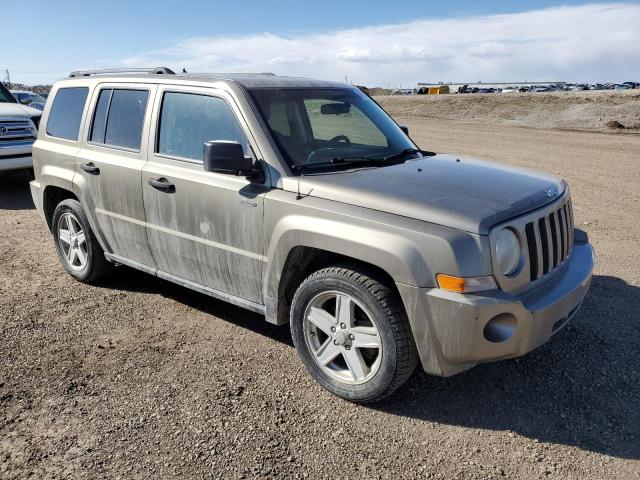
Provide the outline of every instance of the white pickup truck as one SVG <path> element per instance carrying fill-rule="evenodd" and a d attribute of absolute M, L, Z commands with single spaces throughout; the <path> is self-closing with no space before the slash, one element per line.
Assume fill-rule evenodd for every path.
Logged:
<path fill-rule="evenodd" d="M 40 119 L 42 112 L 34 108 L 18 103 L 4 85 L 0 82 L 0 172 L 24 169 L 32 169 L 32 146 L 36 139 Z"/>

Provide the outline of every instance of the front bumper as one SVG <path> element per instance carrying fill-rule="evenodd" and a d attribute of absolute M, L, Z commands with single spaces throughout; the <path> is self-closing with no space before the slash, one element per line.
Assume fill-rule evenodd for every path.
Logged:
<path fill-rule="evenodd" d="M 33 167 L 33 162 L 31 154 L 34 141 L 35 140 L 30 139 L 26 140 L 12 140 L 0 142 L 0 171 L 6 171 L 24 169 Z"/>
<path fill-rule="evenodd" d="M 33 161 L 31 155 L 26 155 L 22 156 L 0 156 L 0 171 L 7 171 L 25 169 L 33 167 Z"/>
<path fill-rule="evenodd" d="M 444 376 L 450 376 L 468 369 L 479 363 L 520 356 L 545 343 L 567 323 L 580 306 L 589 288 L 594 264 L 594 252 L 584 233 L 580 232 L 575 237 L 574 248 L 568 261 L 544 284 L 521 295 L 513 296 L 498 290 L 476 294 L 459 294 L 435 288 L 419 288 L 398 284 L 398 288 L 403 299 L 423 366 L 428 373 Z"/>

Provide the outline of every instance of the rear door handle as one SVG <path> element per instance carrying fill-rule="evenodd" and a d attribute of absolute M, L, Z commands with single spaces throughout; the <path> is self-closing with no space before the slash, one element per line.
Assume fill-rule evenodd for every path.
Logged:
<path fill-rule="evenodd" d="M 162 177 L 157 179 L 149 179 L 148 182 L 152 187 L 158 190 L 162 191 L 166 193 L 175 193 L 175 184 L 170 183 L 166 178 Z"/>
<path fill-rule="evenodd" d="M 93 162 L 88 162 L 90 163 L 85 163 L 81 164 L 81 168 L 86 172 L 95 175 L 99 175 L 100 173 L 100 169 L 93 164 Z"/>

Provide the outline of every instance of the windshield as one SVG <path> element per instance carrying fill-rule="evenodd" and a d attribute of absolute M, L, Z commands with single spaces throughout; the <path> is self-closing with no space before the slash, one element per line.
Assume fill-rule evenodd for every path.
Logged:
<path fill-rule="evenodd" d="M 32 100 L 32 102 L 45 103 L 46 103 L 46 99 L 43 97 L 37 94 L 33 93 L 29 93 L 30 96 Z"/>
<path fill-rule="evenodd" d="M 2 83 L 0 83 L 0 103 L 17 103 L 15 99 Z"/>
<path fill-rule="evenodd" d="M 322 165 L 333 162 L 336 167 L 349 164 L 348 160 L 382 160 L 416 147 L 397 125 L 374 101 L 358 90 L 350 88 L 270 88 L 268 89 L 252 89 L 250 92 L 286 161 L 294 171 L 317 164 Z"/>

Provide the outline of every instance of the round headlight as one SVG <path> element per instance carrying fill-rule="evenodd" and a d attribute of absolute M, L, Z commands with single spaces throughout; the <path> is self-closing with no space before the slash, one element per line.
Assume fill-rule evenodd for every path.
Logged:
<path fill-rule="evenodd" d="M 510 275 L 514 273 L 518 267 L 520 260 L 520 245 L 517 237 L 514 232 L 509 229 L 505 228 L 498 233 L 495 246 L 496 261 L 499 269 L 505 275 Z"/>

